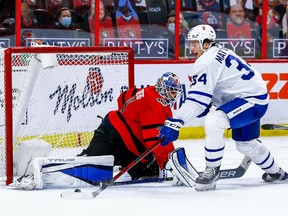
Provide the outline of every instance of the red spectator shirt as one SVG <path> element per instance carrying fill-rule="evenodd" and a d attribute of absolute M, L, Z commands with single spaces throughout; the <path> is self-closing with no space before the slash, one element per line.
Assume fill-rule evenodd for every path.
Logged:
<path fill-rule="evenodd" d="M 120 95 L 118 99 L 118 110 L 109 112 L 108 116 L 111 123 L 120 135 L 128 150 L 138 156 L 142 153 L 138 150 L 144 147 L 146 150 L 158 140 L 157 136 L 160 128 L 168 117 L 172 118 L 172 112 L 170 107 L 166 101 L 154 88 L 154 86 L 150 86 L 142 89 L 130 89 Z M 175 149 L 173 143 L 169 143 L 166 147 L 160 146 L 152 150 L 160 168 L 163 169 L 168 159 L 168 154 Z"/>
<path fill-rule="evenodd" d="M 252 38 L 251 33 L 251 26 L 250 22 L 245 20 L 241 26 L 238 25 L 233 23 L 233 21 L 227 21 L 227 25 L 226 26 L 227 30 L 227 34 L 228 38 L 235 39 L 250 39 Z"/>
<path fill-rule="evenodd" d="M 134 17 L 131 17 L 131 20 L 127 21 L 121 16 L 117 17 L 116 20 L 118 33 L 118 37 L 121 38 L 128 38 L 125 41 L 125 43 L 129 44 L 130 40 L 129 39 L 139 38 L 137 39 L 141 40 L 141 33 L 139 20 Z M 121 44 L 117 46 L 123 46 L 124 42 L 124 41 L 121 41 Z"/>
<path fill-rule="evenodd" d="M 113 25 L 112 18 L 106 15 L 102 21 L 100 21 L 100 45 L 104 45 L 104 39 L 107 38 L 115 38 Z M 89 16 L 89 25 L 90 31 L 92 38 L 92 44 L 95 45 L 95 34 L 96 30 L 95 28 L 96 26 L 95 21 L 96 17 L 94 16 Z M 113 40 L 112 40 L 113 42 L 115 41 Z M 106 42 L 107 44 L 107 41 Z"/>

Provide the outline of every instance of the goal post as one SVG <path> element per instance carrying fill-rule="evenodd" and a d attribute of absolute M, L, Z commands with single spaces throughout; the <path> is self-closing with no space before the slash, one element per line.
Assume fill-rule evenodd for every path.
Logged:
<path fill-rule="evenodd" d="M 132 48 L 120 47 L 18 47 L 5 49 L 0 51 L 0 104 L 0 181 L 9 184 L 13 181 L 13 153 L 18 144 L 22 141 L 38 139 L 44 140 L 52 145 L 51 156 L 75 156 L 88 145 L 93 135 L 93 131 L 98 127 L 102 120 L 99 116 L 104 117 L 110 110 L 117 109 L 117 98 L 119 94 L 129 88 L 134 88 L 134 56 Z"/>

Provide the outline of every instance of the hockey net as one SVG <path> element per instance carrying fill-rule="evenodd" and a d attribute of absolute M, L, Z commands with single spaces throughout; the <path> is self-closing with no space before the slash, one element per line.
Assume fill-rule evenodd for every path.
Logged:
<path fill-rule="evenodd" d="M 134 72 L 133 51 L 129 48 L 113 47 L 71 47 L 67 48 L 61 47 L 34 47 L 30 48 L 12 48 L 1 50 L 0 63 L 0 100 L 1 104 L 0 121 L 0 182 L 12 183 L 13 177 L 13 153 L 18 143 L 24 140 L 37 139 L 45 140 L 53 146 L 52 156 L 74 156 L 81 152 L 89 143 L 95 130 L 101 122 L 101 117 L 105 116 L 109 110 L 117 109 L 117 98 L 122 91 L 134 87 Z"/>

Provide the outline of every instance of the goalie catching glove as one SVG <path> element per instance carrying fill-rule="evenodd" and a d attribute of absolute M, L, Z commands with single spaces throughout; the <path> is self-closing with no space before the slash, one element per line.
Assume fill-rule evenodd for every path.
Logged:
<path fill-rule="evenodd" d="M 184 122 L 180 119 L 177 119 L 169 118 L 163 123 L 165 124 L 161 127 L 159 137 L 160 138 L 164 137 L 164 139 L 161 143 L 162 146 L 165 146 L 169 144 L 169 143 L 174 141 L 178 139 L 179 133 L 180 128 L 183 126 Z"/>
<path fill-rule="evenodd" d="M 180 186 L 184 185 L 188 187 L 192 187 L 195 186 L 195 181 L 196 179 L 199 175 L 197 171 L 191 164 L 188 160 L 186 156 L 185 151 L 183 147 L 180 147 L 175 150 L 169 154 L 169 158 L 168 163 L 165 168 L 170 170 L 173 176 L 172 186 Z"/>

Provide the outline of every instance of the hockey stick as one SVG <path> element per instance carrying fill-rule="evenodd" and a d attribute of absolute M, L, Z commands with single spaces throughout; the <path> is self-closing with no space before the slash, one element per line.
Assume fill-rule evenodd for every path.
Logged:
<path fill-rule="evenodd" d="M 229 169 L 225 169 L 221 170 L 220 171 L 219 179 L 226 179 L 239 178 L 243 176 L 246 172 L 250 165 L 252 161 L 251 160 L 249 157 L 245 156 L 238 167 Z M 126 181 L 119 182 L 115 182 L 112 184 L 116 186 L 119 185 L 126 185 L 133 184 L 148 183 L 159 182 L 172 181 L 173 179 L 173 177 L 168 177 L 164 178 L 155 178 L 138 180 Z M 200 174 L 202 173 L 200 172 L 199 172 Z"/>
<path fill-rule="evenodd" d="M 288 126 L 281 125 L 271 124 L 264 124 L 260 127 L 264 130 L 288 130 Z"/>
<path fill-rule="evenodd" d="M 243 176 L 246 172 L 250 165 L 252 161 L 251 160 L 249 157 L 245 156 L 242 161 L 240 165 L 236 168 L 221 170 L 220 171 L 219 179 L 224 179 L 239 178 Z"/>
<path fill-rule="evenodd" d="M 107 182 L 102 184 L 98 190 L 91 192 L 83 192 L 79 189 L 75 189 L 72 193 L 71 191 L 63 192 L 61 194 L 61 198 L 68 199 L 92 199 L 99 195 L 100 193 L 110 186 L 113 185 L 116 180 L 133 167 L 139 162 L 146 156 L 156 148 L 164 139 L 164 137 L 163 137 L 152 145 L 151 147 L 144 152 L 138 157 L 115 175 L 111 180 Z"/>
<path fill-rule="evenodd" d="M 168 181 L 172 181 L 173 179 L 173 177 L 167 177 L 163 178 L 153 178 L 141 179 L 128 181 L 124 181 L 114 182 L 113 185 L 114 186 L 128 185 L 133 184 L 151 183 L 156 183 Z"/>

